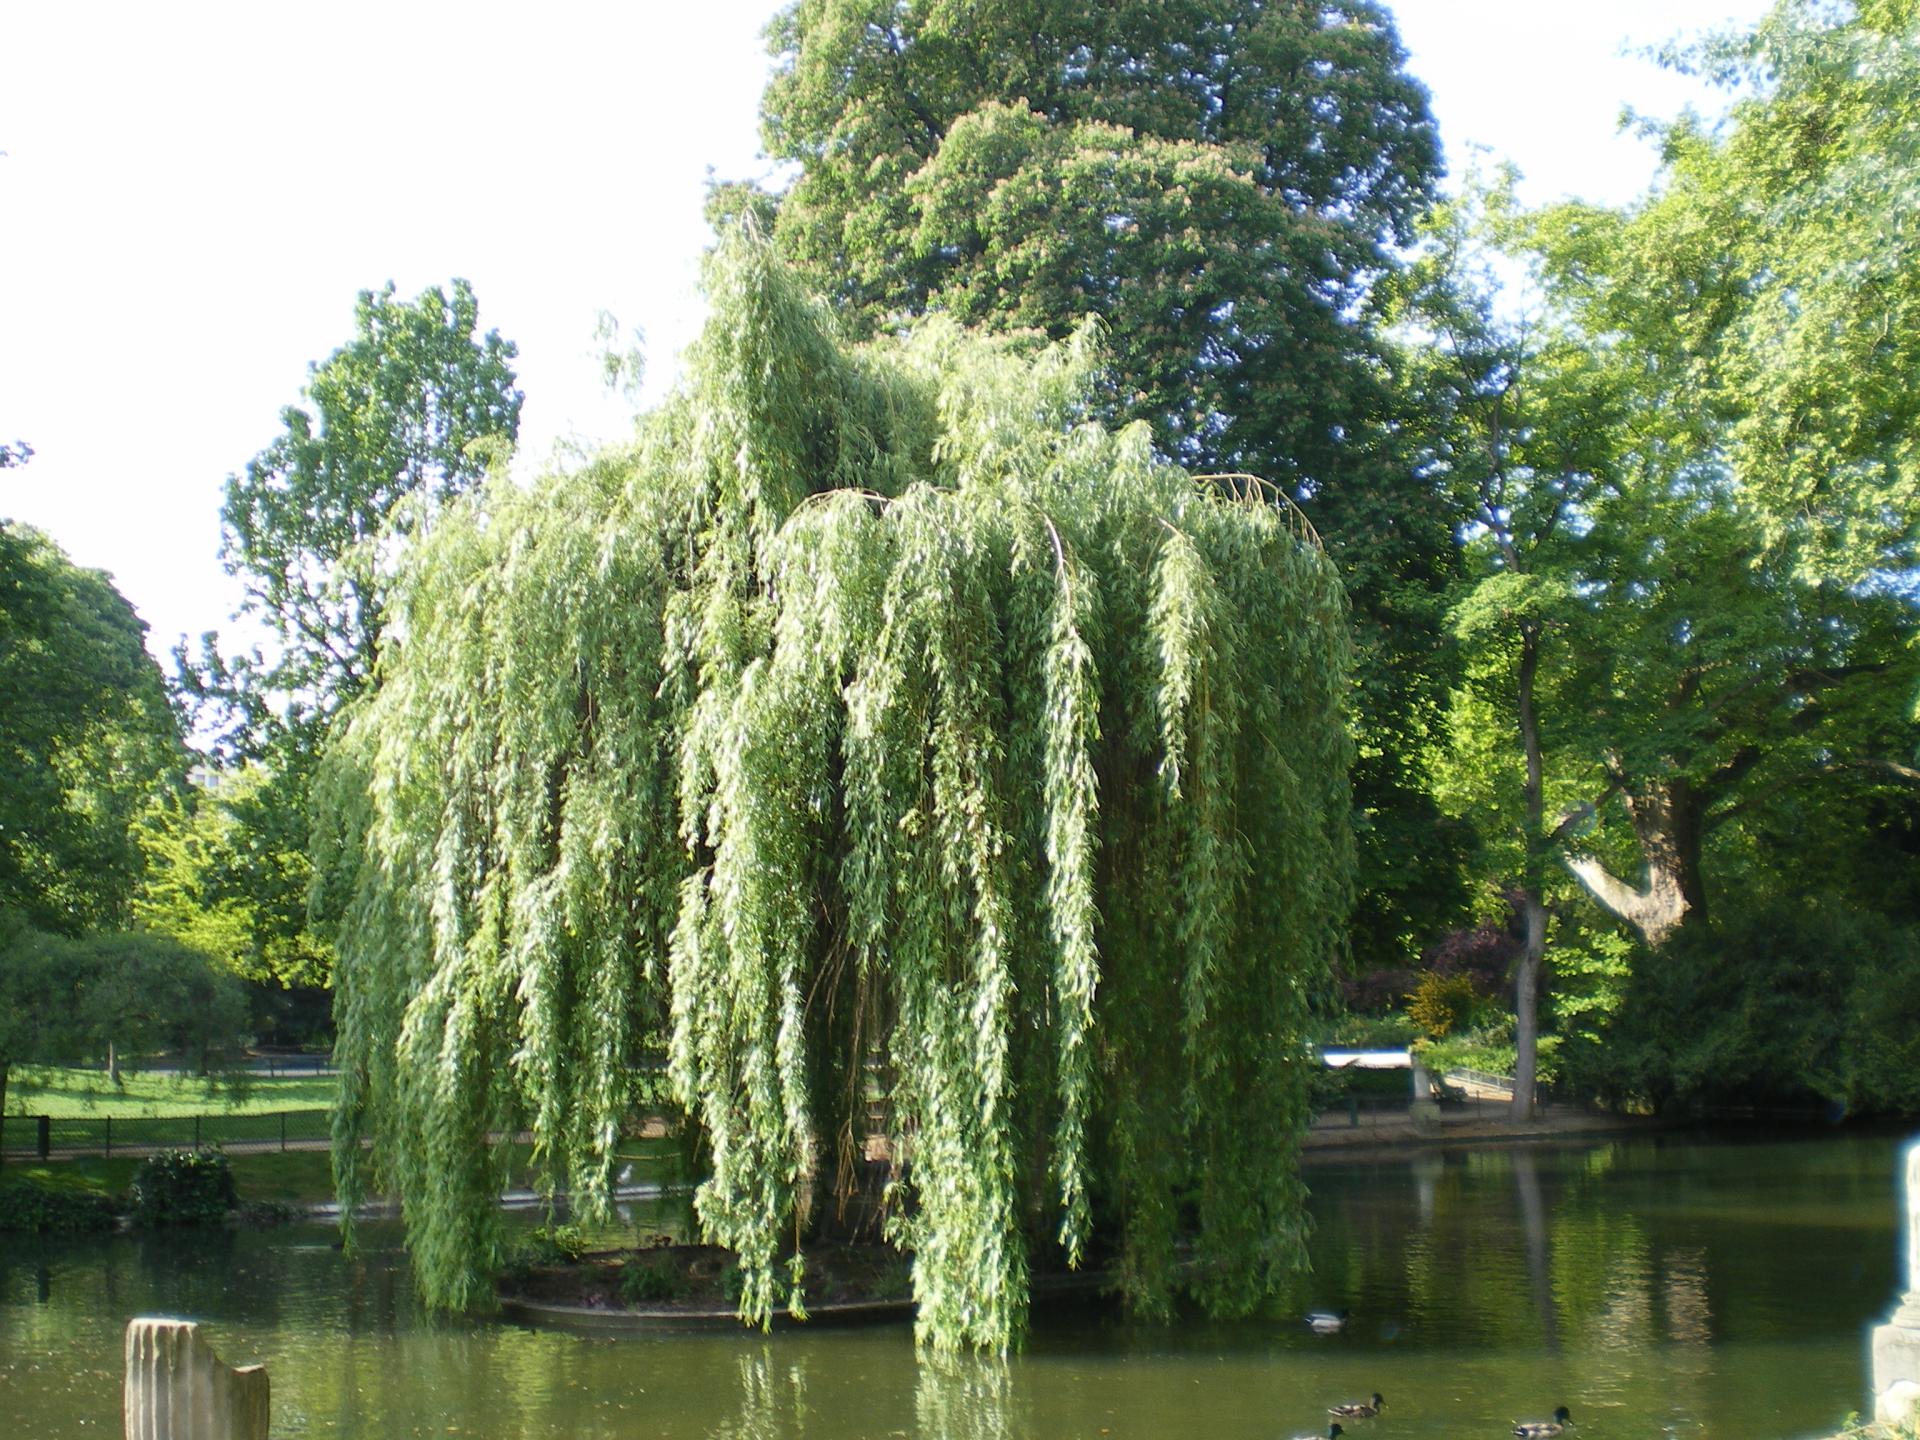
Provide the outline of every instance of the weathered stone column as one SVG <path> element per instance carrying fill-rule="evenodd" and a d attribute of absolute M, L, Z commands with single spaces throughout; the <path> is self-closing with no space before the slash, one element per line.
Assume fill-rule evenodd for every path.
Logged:
<path fill-rule="evenodd" d="M 1419 1059 L 1411 1060 L 1411 1092 L 1409 1108 L 1410 1120 L 1416 1130 L 1425 1133 L 1436 1133 L 1440 1127 L 1440 1108 L 1433 1098 L 1431 1080 L 1428 1072 Z"/>
<path fill-rule="evenodd" d="M 1905 1237 L 1907 1264 L 1907 1288 L 1898 1309 L 1872 1333 L 1872 1353 L 1875 1420 L 1900 1424 L 1920 1415 L 1920 1139 L 1907 1147 L 1905 1173 Z"/>
<path fill-rule="evenodd" d="M 125 1341 L 124 1430 L 126 1440 L 268 1440 L 270 1387 L 264 1366 L 233 1368 L 221 1362 L 194 1322 L 137 1317 L 128 1324 Z"/>

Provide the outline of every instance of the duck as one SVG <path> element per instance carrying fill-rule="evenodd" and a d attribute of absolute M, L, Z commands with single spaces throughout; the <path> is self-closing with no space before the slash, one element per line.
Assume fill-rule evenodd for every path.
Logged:
<path fill-rule="evenodd" d="M 1572 1424 L 1568 1407 L 1562 1406 L 1555 1409 L 1552 1421 L 1516 1422 L 1511 1433 L 1520 1440 L 1547 1440 L 1560 1435 Z"/>
<path fill-rule="evenodd" d="M 1318 1310 L 1309 1312 L 1303 1319 L 1313 1333 L 1321 1335 L 1339 1334 L 1348 1319 L 1349 1311 L 1344 1308 L 1337 1311 Z"/>
<path fill-rule="evenodd" d="M 1353 1402 L 1329 1407 L 1328 1414 L 1343 1418 L 1371 1418 L 1378 1415 L 1384 1404 L 1383 1396 L 1376 1391 L 1372 1396 L 1370 1402 Z"/>
<path fill-rule="evenodd" d="M 1325 1440 L 1338 1440 L 1344 1433 L 1343 1427 L 1336 1422 L 1329 1426 Z M 1296 1437 L 1295 1440 L 1322 1440 L 1318 1435 L 1305 1435 Z"/>

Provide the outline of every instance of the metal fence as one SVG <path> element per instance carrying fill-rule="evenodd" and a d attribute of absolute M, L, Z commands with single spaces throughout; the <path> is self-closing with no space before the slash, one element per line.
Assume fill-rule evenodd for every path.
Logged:
<path fill-rule="evenodd" d="M 1465 1084 L 1484 1089 L 1494 1090 L 1509 1098 L 1513 1095 L 1514 1083 L 1513 1077 L 1469 1068 L 1456 1068 L 1446 1072 L 1446 1081 L 1456 1084 Z"/>
<path fill-rule="evenodd" d="M 134 1116 L 94 1116 L 63 1118 L 14 1114 L 6 1116 L 1 1142 L 8 1157 L 144 1154 L 158 1149 L 215 1146 L 234 1153 L 317 1148 L 330 1141 L 330 1113 L 322 1108 L 259 1113 L 211 1114 L 170 1117 Z"/>

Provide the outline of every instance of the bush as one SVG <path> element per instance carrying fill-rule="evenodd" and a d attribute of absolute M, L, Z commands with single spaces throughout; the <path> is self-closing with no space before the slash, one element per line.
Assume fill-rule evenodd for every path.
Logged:
<path fill-rule="evenodd" d="M 1707 926 L 1688 927 L 1656 952 L 1640 955 L 1619 1013 L 1598 1040 L 1568 1047 L 1570 1078 L 1583 1090 L 1615 1103 L 1663 1109 L 1698 1104 L 1844 1105 L 1858 1111 L 1920 1113 L 1920 933 L 1845 905 L 1815 901 L 1774 905 Z"/>
<path fill-rule="evenodd" d="M 1322 1048 L 1403 1049 L 1420 1036 L 1419 1030 L 1403 1012 L 1363 1013 L 1353 1011 L 1339 1017 L 1327 1032 L 1322 1042 Z M 1400 1000 L 1411 982 L 1411 971 L 1394 972 L 1402 981 L 1392 995 L 1394 1002 Z"/>
<path fill-rule="evenodd" d="M 687 1278 L 671 1257 L 650 1260 L 632 1259 L 623 1265 L 620 1278 L 620 1292 L 628 1303 L 666 1302 L 682 1298 L 689 1290 Z"/>
<path fill-rule="evenodd" d="M 113 1203 L 104 1196 L 86 1192 L 47 1188 L 29 1181 L 0 1185 L 0 1232 L 59 1234 L 77 1234 L 112 1228 L 117 1219 Z"/>
<path fill-rule="evenodd" d="M 1421 976 L 1409 999 L 1408 1015 L 1428 1037 L 1438 1039 L 1471 1025 L 1479 1002 L 1473 980 L 1466 974 L 1447 976 L 1429 971 Z"/>
<path fill-rule="evenodd" d="M 522 1271 L 537 1268 L 572 1264 L 578 1261 L 585 1248 L 584 1237 L 575 1225 L 539 1226 L 519 1236 L 510 1246 L 506 1265 L 509 1270 Z"/>
<path fill-rule="evenodd" d="M 130 1188 L 136 1222 L 146 1226 L 222 1224 L 237 1202 L 232 1172 L 227 1157 L 218 1150 L 200 1149 L 161 1150 L 140 1163 Z"/>

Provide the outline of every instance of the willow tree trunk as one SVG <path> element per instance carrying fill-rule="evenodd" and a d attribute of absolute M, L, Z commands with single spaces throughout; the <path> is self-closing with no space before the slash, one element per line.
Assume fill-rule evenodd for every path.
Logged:
<path fill-rule="evenodd" d="M 1538 626 L 1530 623 L 1523 627 L 1516 700 L 1525 760 L 1524 802 L 1525 806 L 1524 871 L 1522 886 L 1523 944 L 1515 975 L 1516 1058 L 1511 1116 L 1518 1122 L 1533 1116 L 1537 1066 L 1537 1004 L 1544 953 L 1545 915 L 1542 874 L 1549 849 L 1544 832 L 1543 758 L 1534 696 L 1541 638 Z"/>

